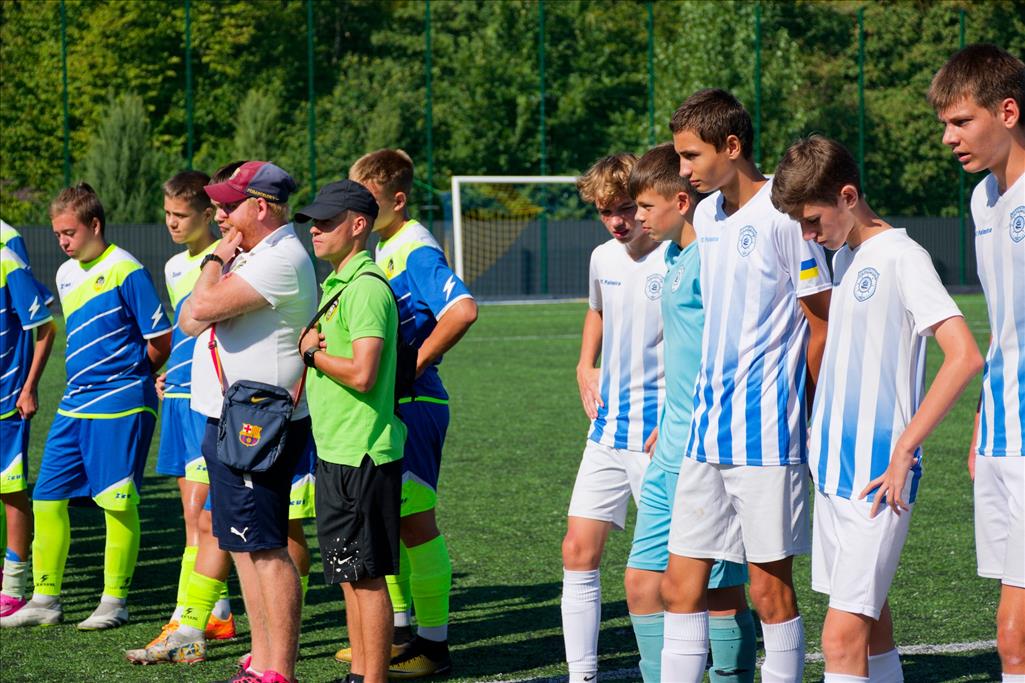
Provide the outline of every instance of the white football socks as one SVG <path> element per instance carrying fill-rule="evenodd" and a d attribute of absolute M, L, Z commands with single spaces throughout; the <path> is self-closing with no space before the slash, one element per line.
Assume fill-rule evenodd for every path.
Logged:
<path fill-rule="evenodd" d="M 707 611 L 696 613 L 674 613 L 666 611 L 664 615 L 664 631 L 661 667 L 663 681 L 672 681 L 676 683 L 701 683 L 704 677 L 709 643 L 709 615 Z"/>
<path fill-rule="evenodd" d="M 895 647 L 894 649 L 884 653 L 868 657 L 869 679 L 872 683 L 903 683 L 904 679 L 898 651 Z"/>
<path fill-rule="evenodd" d="M 871 679 L 867 677 L 845 674 L 825 672 L 824 677 L 824 683 L 870 683 Z"/>
<path fill-rule="evenodd" d="M 561 604 L 563 631 L 570 683 L 582 682 L 597 673 L 597 645 L 601 616 L 601 591 L 599 570 L 581 571 L 564 570 L 563 588 Z"/>
<path fill-rule="evenodd" d="M 762 622 L 763 637 L 766 654 L 761 670 L 763 683 L 801 683 L 803 674 L 805 647 L 803 623 L 799 616 L 791 620 L 778 624 L 768 624 Z"/>

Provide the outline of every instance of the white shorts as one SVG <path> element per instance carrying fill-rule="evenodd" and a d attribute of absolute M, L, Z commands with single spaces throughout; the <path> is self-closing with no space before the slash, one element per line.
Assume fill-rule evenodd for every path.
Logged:
<path fill-rule="evenodd" d="M 978 574 L 983 577 L 1000 579 L 1003 584 L 1025 588 L 1025 457 L 998 457 L 976 456 L 974 487 L 975 529 Z"/>
<path fill-rule="evenodd" d="M 874 519 L 869 516 L 873 503 L 862 500 L 852 500 L 816 491 L 813 522 L 812 587 L 815 591 L 828 594 L 830 608 L 878 619 L 895 575 L 901 552 L 907 537 L 911 515 L 910 511 L 902 511 L 899 516 L 886 506 L 882 506 Z"/>
<path fill-rule="evenodd" d="M 723 465 L 701 462 L 685 457 L 682 461 L 672 514 L 669 542 L 669 551 L 677 556 L 744 562 L 765 563 L 810 552 L 808 523 L 808 471 L 806 465 L 760 466 Z"/>
<path fill-rule="evenodd" d="M 635 505 L 639 499 L 641 483 L 650 458 L 647 453 L 613 448 L 588 440 L 585 447 L 572 494 L 568 515 L 612 523 L 616 529 L 623 530 L 626 522 L 628 501 L 632 495 Z"/>

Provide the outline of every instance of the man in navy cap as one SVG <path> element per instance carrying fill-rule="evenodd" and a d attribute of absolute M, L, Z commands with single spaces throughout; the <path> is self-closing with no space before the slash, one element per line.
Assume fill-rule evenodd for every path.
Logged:
<path fill-rule="evenodd" d="M 243 379 L 279 386 L 296 396 L 304 369 L 296 340 L 316 310 L 316 280 L 312 263 L 289 222 L 288 198 L 296 188 L 294 180 L 280 167 L 265 161 L 248 161 L 226 181 L 204 187 L 216 208 L 215 220 L 229 229 L 219 244 L 205 259 L 193 292 L 180 311 L 179 324 L 184 332 L 198 337 L 193 358 L 191 407 L 208 418 L 202 449 L 209 471 L 214 534 L 221 548 L 230 552 L 237 569 L 250 622 L 252 651 L 247 670 L 239 674 L 273 682 L 293 680 L 300 618 L 300 581 L 287 552 L 289 496 L 292 474 L 310 436 L 310 419 L 305 399 L 301 396 L 292 414 L 283 453 L 267 472 L 244 473 L 221 464 L 217 457 L 217 427 L 222 407 L 222 387 Z M 218 374 L 210 344 L 216 339 Z"/>

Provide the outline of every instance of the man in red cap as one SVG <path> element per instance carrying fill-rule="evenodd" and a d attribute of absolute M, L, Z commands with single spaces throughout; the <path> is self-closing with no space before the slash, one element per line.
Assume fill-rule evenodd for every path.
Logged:
<path fill-rule="evenodd" d="M 232 680 L 273 682 L 294 680 L 301 602 L 299 577 L 287 552 L 289 495 L 293 470 L 310 437 L 310 420 L 304 396 L 299 398 L 292 415 L 281 457 L 265 472 L 242 472 L 222 464 L 217 457 L 217 430 L 222 408 L 222 387 L 244 379 L 281 387 L 296 396 L 304 368 L 296 343 L 301 331 L 316 311 L 316 281 L 313 265 L 289 221 L 288 198 L 297 186 L 286 172 L 270 162 L 251 161 L 241 165 L 228 181 L 204 187 L 217 210 L 216 221 L 229 227 L 219 245 L 206 257 L 192 294 L 181 310 L 179 324 L 185 332 L 199 337 L 193 358 L 192 408 L 208 417 L 202 449 L 209 471 L 214 533 L 221 548 L 230 552 L 236 565 L 250 621 L 253 653 L 248 666 Z M 216 371 L 209 345 L 215 339 L 220 372 Z"/>

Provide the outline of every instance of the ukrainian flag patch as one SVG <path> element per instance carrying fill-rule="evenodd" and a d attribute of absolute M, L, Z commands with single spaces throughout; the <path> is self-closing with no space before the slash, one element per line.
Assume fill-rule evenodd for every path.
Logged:
<path fill-rule="evenodd" d="M 799 280 L 802 281 L 815 278 L 819 276 L 819 269 L 814 259 L 808 259 L 801 262 L 800 267 L 800 273 Z"/>

